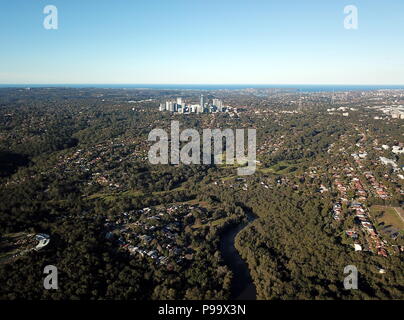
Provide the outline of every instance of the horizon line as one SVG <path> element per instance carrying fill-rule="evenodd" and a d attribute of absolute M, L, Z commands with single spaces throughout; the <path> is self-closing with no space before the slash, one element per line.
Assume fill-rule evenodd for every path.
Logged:
<path fill-rule="evenodd" d="M 0 83 L 0 86 L 33 86 L 31 85 L 40 86 L 56 86 L 87 85 L 98 85 L 96 86 L 105 85 L 131 85 L 129 86 L 140 85 L 144 86 L 153 85 L 151 86 L 160 85 L 169 85 L 167 86 L 178 85 L 190 86 L 205 85 L 219 86 L 230 85 L 243 85 L 266 86 L 264 85 L 273 86 L 277 85 L 282 86 L 404 86 L 404 84 L 380 84 L 374 83 L 368 84 L 346 83 L 327 83 L 323 84 L 319 83 L 262 83 Z"/>

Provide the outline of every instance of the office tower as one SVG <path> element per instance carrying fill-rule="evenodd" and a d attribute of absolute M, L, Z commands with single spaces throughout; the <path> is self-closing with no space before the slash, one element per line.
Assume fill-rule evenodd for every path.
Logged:
<path fill-rule="evenodd" d="M 176 106 L 174 102 L 170 101 L 166 101 L 166 110 L 171 112 L 175 112 L 176 108 L 174 107 Z"/>
<path fill-rule="evenodd" d="M 220 112 L 222 112 L 223 108 L 223 104 L 221 100 L 219 99 L 213 99 L 213 105 L 218 108 L 216 109 Z"/>
<path fill-rule="evenodd" d="M 165 108 L 164 104 L 160 103 L 159 110 L 160 111 L 164 111 L 165 109 Z"/>
<path fill-rule="evenodd" d="M 204 106 L 204 99 L 203 95 L 201 95 L 200 100 L 200 105 L 202 109 L 202 113 L 203 112 Z"/>
<path fill-rule="evenodd" d="M 182 98 L 181 97 L 177 97 L 177 105 L 182 105 Z"/>

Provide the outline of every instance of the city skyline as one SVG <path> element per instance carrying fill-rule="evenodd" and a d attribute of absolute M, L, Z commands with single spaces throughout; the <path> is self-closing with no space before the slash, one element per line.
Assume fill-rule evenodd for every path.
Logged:
<path fill-rule="evenodd" d="M 170 100 L 165 100 L 165 103 L 160 103 L 159 107 L 159 111 L 167 111 L 177 113 L 205 113 L 205 110 L 207 113 L 216 112 L 224 112 L 224 111 L 228 112 L 231 107 L 224 105 L 222 100 L 217 98 L 209 99 L 205 100 L 202 93 L 200 96 L 199 104 L 190 103 L 185 101 L 182 97 L 177 97 L 176 101 Z"/>

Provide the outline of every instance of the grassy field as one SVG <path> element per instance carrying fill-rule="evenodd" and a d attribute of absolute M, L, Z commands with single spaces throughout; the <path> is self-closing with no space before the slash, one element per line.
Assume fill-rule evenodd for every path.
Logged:
<path fill-rule="evenodd" d="M 207 210 L 211 209 L 211 206 L 208 202 L 204 201 L 200 201 L 196 199 L 195 199 L 187 201 L 178 203 L 176 204 L 186 204 L 191 206 L 196 205 L 197 205 L 204 208 L 209 209 Z"/>
<path fill-rule="evenodd" d="M 117 193 L 96 193 L 91 195 L 86 198 L 89 200 L 98 199 L 102 199 L 105 201 L 113 201 L 120 197 L 140 197 L 146 195 L 144 192 L 137 190 L 130 190 L 126 191 Z M 182 186 L 166 191 L 162 191 L 152 192 L 151 194 L 153 195 L 160 196 L 174 192 L 180 191 L 184 191 L 186 189 Z"/>
<path fill-rule="evenodd" d="M 207 226 L 215 226 L 220 225 L 220 224 L 225 222 L 228 218 L 226 217 L 227 218 L 223 218 L 211 221 L 205 224 L 195 224 L 191 227 L 194 228 L 195 228 L 195 229 Z"/>
<path fill-rule="evenodd" d="M 282 161 L 268 168 L 259 168 L 258 171 L 259 171 L 265 174 L 265 173 L 284 174 L 291 173 L 297 170 L 298 168 L 298 164 L 292 163 L 290 163 L 286 161 Z"/>
<path fill-rule="evenodd" d="M 370 211 L 372 215 L 377 221 L 379 223 L 383 222 L 386 226 L 390 225 L 397 229 L 401 230 L 402 232 L 404 229 L 404 223 L 400 217 L 399 216 L 395 208 L 391 207 L 383 206 L 379 205 L 375 205 L 370 208 Z M 384 212 L 383 216 L 379 217 L 376 216 L 382 212 Z"/>
<path fill-rule="evenodd" d="M 230 220 L 236 218 L 236 216 L 235 215 L 231 215 L 233 216 L 221 218 L 216 220 L 210 221 L 205 224 L 195 224 L 191 227 L 194 229 L 197 229 L 202 227 L 206 227 L 207 226 L 212 227 L 224 224 L 227 220 Z"/>

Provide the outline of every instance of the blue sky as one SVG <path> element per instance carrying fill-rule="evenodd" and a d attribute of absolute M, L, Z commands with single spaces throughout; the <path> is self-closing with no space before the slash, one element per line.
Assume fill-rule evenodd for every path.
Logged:
<path fill-rule="evenodd" d="M 71 84 L 75 83 L 142 84 L 245 84 L 404 84 L 404 0 L 346 0 L 170 0 L 14 0 L 10 1 L 0 0 L 0 83 L 7 84 Z M 43 8 L 50 3 L 58 8 L 59 30 L 46 30 L 43 26 Z M 344 6 L 353 4 L 358 7 L 359 30 L 345 30 L 344 25 Z"/>

